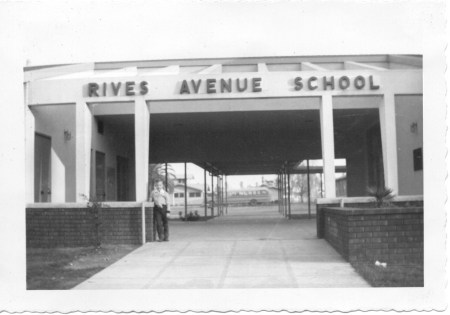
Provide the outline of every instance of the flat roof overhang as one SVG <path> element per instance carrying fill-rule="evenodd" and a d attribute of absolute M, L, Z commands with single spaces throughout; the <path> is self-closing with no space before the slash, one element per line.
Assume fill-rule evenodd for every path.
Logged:
<path fill-rule="evenodd" d="M 277 174 L 286 166 L 290 173 L 306 174 L 306 169 L 298 166 L 299 162 L 307 159 L 314 160 L 322 158 L 319 99 L 316 100 L 317 109 L 300 110 L 302 100 L 298 98 L 299 110 L 242 111 L 214 112 L 156 113 L 150 115 L 150 163 L 179 163 L 188 162 L 193 163 L 211 172 L 211 164 L 214 174 L 236 175 Z M 379 120 L 378 108 L 362 108 L 358 109 L 334 109 L 335 149 L 336 158 L 343 158 L 356 149 L 351 144 L 356 135 L 363 135 L 367 127 Z M 123 132 L 134 135 L 134 114 L 127 115 L 113 115 L 97 116 Z M 321 173 L 322 169 L 311 167 L 310 173 Z M 346 172 L 345 167 L 336 167 L 336 172 Z M 280 98 L 278 101 L 281 107 L 286 100 Z M 230 104 L 238 104 L 237 100 L 229 100 Z M 202 102 L 213 104 L 214 100 Z"/>

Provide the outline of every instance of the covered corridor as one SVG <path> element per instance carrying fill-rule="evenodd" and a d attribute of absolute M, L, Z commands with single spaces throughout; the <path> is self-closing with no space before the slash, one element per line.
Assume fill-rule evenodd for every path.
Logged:
<path fill-rule="evenodd" d="M 237 207 L 229 209 L 229 215 L 205 222 L 191 222 L 187 224 L 179 221 L 170 221 L 171 241 L 160 243 L 147 243 L 122 259 L 74 288 L 76 290 L 105 289 L 200 289 L 253 288 L 291 288 L 370 287 L 340 255 L 325 240 L 316 238 L 315 220 L 286 220 L 278 213 L 276 208 L 264 207 Z"/>

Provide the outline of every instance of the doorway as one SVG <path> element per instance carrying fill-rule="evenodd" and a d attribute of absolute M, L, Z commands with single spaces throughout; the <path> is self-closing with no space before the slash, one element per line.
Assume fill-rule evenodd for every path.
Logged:
<path fill-rule="evenodd" d="M 105 154 L 101 152 L 97 151 L 96 150 L 96 155 L 95 162 L 96 166 L 95 168 L 96 172 L 95 176 L 96 180 L 95 182 L 96 192 L 96 197 L 98 201 L 105 201 L 106 197 L 105 173 L 106 173 L 105 169 L 106 167 L 105 158 Z"/>
<path fill-rule="evenodd" d="M 51 138 L 47 136 L 40 134 L 35 134 L 35 156 L 34 179 L 34 200 L 36 203 L 51 202 Z"/>
<path fill-rule="evenodd" d="M 129 197 L 129 167 L 128 158 L 119 156 L 117 156 L 117 200 L 120 201 L 128 201 Z"/>

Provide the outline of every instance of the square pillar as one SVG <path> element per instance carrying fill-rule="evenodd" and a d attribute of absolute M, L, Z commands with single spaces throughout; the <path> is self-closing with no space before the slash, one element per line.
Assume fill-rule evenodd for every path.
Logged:
<path fill-rule="evenodd" d="M 395 95 L 392 93 L 386 93 L 381 101 L 379 106 L 380 124 L 382 146 L 384 175 L 385 187 L 393 189 L 393 194 L 398 194 L 398 173 L 397 150 L 396 124 L 395 101 Z"/>
<path fill-rule="evenodd" d="M 35 118 L 29 106 L 25 105 L 25 150 L 26 172 L 25 170 L 26 178 L 26 185 L 25 189 L 26 199 L 26 203 L 34 203 L 34 177 L 35 143 Z"/>
<path fill-rule="evenodd" d="M 320 113 L 321 134 L 323 166 L 324 178 L 325 198 L 336 198 L 335 168 L 334 160 L 335 158 L 334 137 L 333 112 L 332 99 L 332 95 L 323 95 L 321 100 Z"/>
<path fill-rule="evenodd" d="M 149 181 L 148 175 L 149 157 L 150 124 L 150 114 L 149 107 L 143 97 L 138 97 L 135 102 L 135 176 L 136 192 L 135 201 L 140 202 L 146 201 L 148 198 L 147 194 Z"/>
<path fill-rule="evenodd" d="M 76 102 L 76 129 L 75 133 L 76 161 L 76 202 L 85 202 L 83 195 L 90 197 L 90 176 L 91 152 L 92 130 L 93 117 L 90 109 L 86 102 L 82 100 Z"/>

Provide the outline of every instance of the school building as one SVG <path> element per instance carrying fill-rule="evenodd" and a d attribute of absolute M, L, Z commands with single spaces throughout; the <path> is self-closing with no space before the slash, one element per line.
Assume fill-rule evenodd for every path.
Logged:
<path fill-rule="evenodd" d="M 367 186 L 384 186 L 393 189 L 397 195 L 423 195 L 422 149 L 423 145 L 423 114 L 422 57 L 415 55 L 351 55 L 347 56 L 301 56 L 107 62 L 30 67 L 24 68 L 26 145 L 26 204 L 47 203 L 85 203 L 83 196 L 94 196 L 105 201 L 140 202 L 146 200 L 148 191 L 148 163 L 193 163 L 216 175 L 278 174 L 299 172 L 298 165 L 305 160 L 323 160 L 324 198 L 336 198 L 336 159 L 346 159 L 346 196 L 364 196 Z"/>

